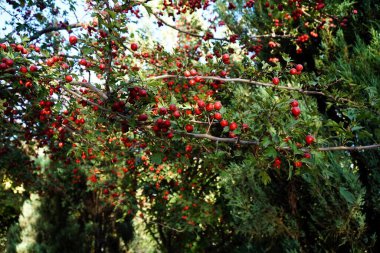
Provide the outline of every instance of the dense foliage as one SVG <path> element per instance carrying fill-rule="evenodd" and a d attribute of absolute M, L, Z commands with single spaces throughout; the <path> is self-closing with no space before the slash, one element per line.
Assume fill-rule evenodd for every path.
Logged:
<path fill-rule="evenodd" d="M 6 196 L 0 217 L 8 229 L 7 252 L 122 252 L 139 248 L 144 251 L 190 252 L 379 252 L 378 228 L 380 224 L 380 128 L 380 31 L 379 26 L 380 4 L 375 1 L 294 0 L 176 1 L 86 1 L 85 8 L 75 1 L 10 0 L 0 4 L 2 11 L 13 16 L 5 24 L 6 30 L 0 38 L 0 176 L 15 185 L 21 185 L 31 196 L 20 209 L 23 196 L 11 195 L 0 187 L 0 196 Z M 143 225 L 153 242 L 136 246 L 136 231 Z M 18 223 L 10 225 L 22 210 Z"/>

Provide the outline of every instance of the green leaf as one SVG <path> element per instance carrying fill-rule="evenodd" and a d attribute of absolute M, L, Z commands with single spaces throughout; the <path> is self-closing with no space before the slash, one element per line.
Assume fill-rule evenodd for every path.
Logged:
<path fill-rule="evenodd" d="M 264 152 L 264 156 L 266 157 L 270 157 L 273 158 L 277 157 L 277 152 L 275 148 L 271 147 L 267 148 Z"/>
<path fill-rule="evenodd" d="M 259 175 L 263 184 L 266 185 L 269 183 L 270 183 L 271 179 L 267 172 L 265 171 L 261 171 L 260 170 Z"/>
<path fill-rule="evenodd" d="M 156 164 L 161 164 L 162 162 L 162 160 L 164 156 L 162 153 L 154 153 L 150 158 L 151 162 L 152 162 Z"/>
<path fill-rule="evenodd" d="M 351 204 L 354 203 L 355 199 L 355 196 L 344 187 L 340 187 L 339 190 L 339 191 L 341 195 L 345 200 Z"/>

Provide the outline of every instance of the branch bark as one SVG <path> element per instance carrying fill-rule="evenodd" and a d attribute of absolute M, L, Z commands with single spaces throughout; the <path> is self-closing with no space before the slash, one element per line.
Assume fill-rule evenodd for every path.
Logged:
<path fill-rule="evenodd" d="M 65 30 L 69 28 L 78 28 L 82 26 L 82 24 L 78 23 L 73 23 L 75 24 L 71 24 L 63 26 L 50 26 L 37 32 L 37 33 L 30 37 L 30 42 L 37 39 L 41 36 L 47 33 L 55 31 L 64 30 Z"/>
<path fill-rule="evenodd" d="M 326 96 L 326 94 L 320 91 L 312 91 L 304 90 L 301 88 L 292 87 L 284 86 L 280 86 L 269 83 L 260 82 L 247 79 L 237 78 L 225 78 L 214 76 L 198 76 L 201 78 L 207 80 L 215 80 L 225 82 L 237 82 L 248 83 L 253 84 L 257 86 L 272 87 L 279 89 L 284 89 L 288 90 L 295 91 L 305 94 L 310 94 Z M 170 78 L 191 79 L 195 77 L 188 77 L 176 75 L 162 75 L 160 76 L 150 77 L 146 79 L 149 80 L 156 80 Z"/>
<path fill-rule="evenodd" d="M 108 97 L 104 92 L 97 88 L 93 85 L 91 83 L 85 82 L 71 82 L 70 84 L 74 85 L 83 86 L 87 88 L 88 88 L 96 93 L 105 100 L 109 99 L 108 98 Z"/>
<path fill-rule="evenodd" d="M 305 90 L 301 88 L 284 86 L 275 85 L 271 83 L 266 83 L 247 79 L 239 78 L 224 78 L 216 76 L 198 76 L 201 78 L 207 80 L 215 80 L 225 82 L 237 82 L 253 84 L 253 85 L 265 87 L 272 87 L 277 89 L 281 89 L 285 90 L 294 91 L 304 94 L 309 95 L 318 95 L 322 96 L 327 97 L 335 101 L 339 101 L 348 102 L 354 103 L 353 102 L 347 99 L 343 98 L 339 98 L 337 99 L 332 96 L 325 93 L 321 91 L 315 91 Z M 154 80 L 164 79 L 169 78 L 190 79 L 195 78 L 193 77 L 188 77 L 176 75 L 160 75 L 162 76 L 158 76 L 150 77 L 146 79 L 147 81 Z"/>
<path fill-rule="evenodd" d="M 208 139 L 217 142 L 222 142 L 239 144 L 246 145 L 259 145 L 260 143 L 256 141 L 250 140 L 241 140 L 238 138 L 226 138 L 218 137 L 207 134 L 185 133 L 181 133 L 186 136 L 190 136 L 195 138 Z M 354 151 L 363 150 L 376 149 L 380 148 L 380 144 L 371 144 L 373 145 L 359 146 L 352 146 L 350 147 L 346 146 L 342 146 L 324 147 L 316 148 L 317 151 L 325 152 L 328 151 L 351 151 L 356 150 Z M 283 147 L 279 148 L 279 147 L 276 149 L 283 150 L 291 150 L 291 148 L 289 147 Z M 301 150 L 305 152 L 309 152 L 312 148 L 302 148 L 299 150 Z"/>

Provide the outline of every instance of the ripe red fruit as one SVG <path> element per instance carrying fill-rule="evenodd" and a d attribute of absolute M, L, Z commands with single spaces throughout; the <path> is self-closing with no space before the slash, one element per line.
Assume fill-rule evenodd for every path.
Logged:
<path fill-rule="evenodd" d="M 142 114 L 138 116 L 138 120 L 141 121 L 145 121 L 149 118 L 148 117 L 146 114 Z"/>
<path fill-rule="evenodd" d="M 214 118 L 217 120 L 221 120 L 222 118 L 222 114 L 218 112 L 217 111 L 214 115 Z"/>
<path fill-rule="evenodd" d="M 279 169 L 281 165 L 281 161 L 280 158 L 276 157 L 274 161 L 273 166 L 278 169 Z"/>
<path fill-rule="evenodd" d="M 191 74 L 187 69 L 184 73 L 185 78 L 186 77 L 190 77 Z"/>
<path fill-rule="evenodd" d="M 139 46 L 135 43 L 132 43 L 131 46 L 131 50 L 136 51 L 137 51 L 138 47 Z"/>
<path fill-rule="evenodd" d="M 206 110 L 209 111 L 215 110 L 214 109 L 214 104 L 210 103 L 208 103 L 206 107 Z"/>
<path fill-rule="evenodd" d="M 298 107 L 299 105 L 298 101 L 296 100 L 294 100 L 289 104 L 293 107 Z"/>
<path fill-rule="evenodd" d="M 37 66 L 33 65 L 31 65 L 29 69 L 31 72 L 34 72 L 38 70 Z"/>
<path fill-rule="evenodd" d="M 216 110 L 220 110 L 222 107 L 222 105 L 220 101 L 216 101 L 214 104 L 214 109 Z"/>
<path fill-rule="evenodd" d="M 294 116 L 297 117 L 301 114 L 301 111 L 299 107 L 292 107 L 291 111 Z"/>
<path fill-rule="evenodd" d="M 66 82 L 71 82 L 73 79 L 71 75 L 67 75 L 65 78 Z"/>
<path fill-rule="evenodd" d="M 296 75 L 298 72 L 295 68 L 291 68 L 290 71 L 291 76 L 292 75 Z"/>
<path fill-rule="evenodd" d="M 77 37 L 73 35 L 72 34 L 69 38 L 69 42 L 71 45 L 75 45 L 77 42 Z"/>
<path fill-rule="evenodd" d="M 311 145 L 314 141 L 315 140 L 313 136 L 309 135 L 308 134 L 305 138 L 306 143 L 309 145 Z"/>
<path fill-rule="evenodd" d="M 185 126 L 185 130 L 189 133 L 193 132 L 193 126 L 189 124 Z"/>
<path fill-rule="evenodd" d="M 177 110 L 173 112 L 173 116 L 176 118 L 179 118 L 180 116 L 180 112 Z"/>
<path fill-rule="evenodd" d="M 195 69 L 191 69 L 190 72 L 190 73 L 192 76 L 196 76 L 197 75 L 197 71 Z"/>
<path fill-rule="evenodd" d="M 299 64 L 296 65 L 296 70 L 299 72 L 303 70 L 303 65 Z"/>
<path fill-rule="evenodd" d="M 274 85 L 278 85 L 280 83 L 280 79 L 278 77 L 274 77 L 272 80 L 272 82 Z"/>
<path fill-rule="evenodd" d="M 230 131 L 235 131 L 233 130 L 237 129 L 238 126 L 237 123 L 233 122 L 231 123 L 230 123 L 229 127 Z"/>
<path fill-rule="evenodd" d="M 27 73 L 28 70 L 27 69 L 25 66 L 21 66 L 20 68 L 20 72 L 25 73 Z"/>
<path fill-rule="evenodd" d="M 175 112 L 177 110 L 176 105 L 172 104 L 169 106 L 169 109 L 170 111 Z"/>
<path fill-rule="evenodd" d="M 224 63 L 229 62 L 230 58 L 231 57 L 227 54 L 223 54 L 222 56 L 222 60 Z"/>
<path fill-rule="evenodd" d="M 199 108 L 204 108 L 206 105 L 204 101 L 202 100 L 198 100 L 198 102 L 197 103 Z"/>
<path fill-rule="evenodd" d="M 8 67 L 12 67 L 14 65 L 14 61 L 12 59 L 4 58 L 3 61 L 7 66 L 8 64 Z"/>
<path fill-rule="evenodd" d="M 191 152 L 192 150 L 192 146 L 190 145 L 186 145 L 185 150 L 187 152 Z"/>
<path fill-rule="evenodd" d="M 295 167 L 298 168 L 302 167 L 302 162 L 300 161 L 295 161 L 294 164 Z"/>
<path fill-rule="evenodd" d="M 229 124 L 227 120 L 222 120 L 221 122 L 220 120 L 220 125 L 223 127 L 229 126 L 227 125 Z"/>
<path fill-rule="evenodd" d="M 159 110 L 159 114 L 162 115 L 168 114 L 167 113 L 167 109 L 163 107 L 162 106 Z"/>
<path fill-rule="evenodd" d="M 201 109 L 199 107 L 195 107 L 197 108 L 194 108 L 194 114 L 197 115 L 201 115 L 202 113 Z"/>
<path fill-rule="evenodd" d="M 85 59 L 81 59 L 79 62 L 79 64 L 83 66 L 87 66 L 87 61 Z"/>
<path fill-rule="evenodd" d="M 309 153 L 304 153 L 304 158 L 309 159 L 311 158 L 311 154 Z"/>

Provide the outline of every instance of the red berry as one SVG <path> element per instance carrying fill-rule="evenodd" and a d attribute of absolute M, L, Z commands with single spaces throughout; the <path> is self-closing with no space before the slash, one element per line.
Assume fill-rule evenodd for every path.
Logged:
<path fill-rule="evenodd" d="M 304 153 L 304 158 L 309 159 L 311 158 L 311 154 L 309 153 Z"/>
<path fill-rule="evenodd" d="M 294 100 L 289 104 L 293 107 L 298 107 L 299 105 L 298 101 L 296 100 Z"/>
<path fill-rule="evenodd" d="M 222 105 L 220 101 L 216 101 L 214 104 L 214 109 L 216 110 L 220 110 L 222 107 Z"/>
<path fill-rule="evenodd" d="M 279 169 L 281 165 L 281 161 L 280 158 L 276 157 L 274 161 L 273 166 L 278 169 Z"/>
<path fill-rule="evenodd" d="M 290 69 L 290 73 L 291 75 L 295 75 L 299 73 L 298 72 L 295 68 L 291 68 L 293 69 Z"/>
<path fill-rule="evenodd" d="M 233 130 L 237 129 L 238 126 L 237 123 L 233 122 L 231 123 L 230 123 L 229 127 L 230 131 L 235 131 Z"/>
<path fill-rule="evenodd" d="M 135 43 L 132 43 L 131 46 L 131 50 L 136 51 L 137 51 L 138 47 L 139 46 Z"/>
<path fill-rule="evenodd" d="M 85 66 L 87 65 L 87 61 L 85 59 L 81 59 L 79 62 L 80 65 Z"/>
<path fill-rule="evenodd" d="M 222 118 L 222 114 L 218 112 L 217 111 L 214 115 L 214 118 L 217 120 L 221 120 Z"/>
<path fill-rule="evenodd" d="M 192 150 L 192 146 L 190 145 L 186 145 L 185 150 L 187 152 L 191 152 Z"/>
<path fill-rule="evenodd" d="M 77 37 L 73 35 L 72 34 L 69 38 L 69 42 L 71 45 L 75 45 L 77 42 Z"/>
<path fill-rule="evenodd" d="M 192 76 L 196 76 L 197 75 L 197 71 L 195 69 L 191 69 L 190 72 L 190 73 Z"/>
<path fill-rule="evenodd" d="M 209 111 L 215 110 L 214 109 L 214 104 L 210 103 L 208 103 L 206 107 L 206 110 Z"/>
<path fill-rule="evenodd" d="M 31 72 L 34 72 L 38 70 L 37 66 L 33 65 L 32 64 L 29 68 Z"/>
<path fill-rule="evenodd" d="M 309 135 L 308 134 L 305 138 L 306 143 L 309 145 L 311 145 L 314 141 L 315 140 L 313 136 Z"/>
<path fill-rule="evenodd" d="M 220 125 L 223 127 L 229 126 L 227 125 L 229 124 L 227 120 L 222 120 L 221 122 L 220 120 Z"/>
<path fill-rule="evenodd" d="M 176 105 L 172 104 L 169 106 L 169 109 L 170 111 L 175 112 L 177 110 Z"/>
<path fill-rule="evenodd" d="M 167 109 L 163 107 L 162 106 L 159 110 L 159 114 L 162 115 L 168 114 L 167 113 Z"/>
<path fill-rule="evenodd" d="M 230 56 L 227 54 L 223 54 L 222 57 L 222 61 L 225 62 L 226 62 L 230 60 Z"/>
<path fill-rule="evenodd" d="M 303 70 L 303 65 L 299 64 L 296 65 L 296 69 L 299 73 L 300 72 Z"/>
<path fill-rule="evenodd" d="M 184 73 L 185 78 L 186 77 L 190 77 L 191 74 L 187 69 Z"/>
<path fill-rule="evenodd" d="M 141 114 L 140 116 L 139 114 L 138 120 L 141 121 L 146 121 L 148 118 L 149 117 L 145 114 Z"/>
<path fill-rule="evenodd" d="M 185 126 L 185 130 L 189 133 L 193 132 L 193 126 L 189 124 Z"/>
<path fill-rule="evenodd" d="M 299 107 L 292 107 L 291 111 L 294 116 L 297 117 L 301 114 L 301 111 Z"/>
<path fill-rule="evenodd" d="M 28 70 L 27 69 L 25 66 L 21 66 L 20 68 L 20 72 L 25 73 L 27 73 Z"/>
<path fill-rule="evenodd" d="M 274 77 L 272 80 L 272 82 L 274 85 L 278 85 L 280 83 L 280 79 L 278 77 Z"/>
<path fill-rule="evenodd" d="M 295 161 L 294 164 L 295 167 L 298 168 L 302 167 L 302 162 L 300 161 Z"/>
<path fill-rule="evenodd" d="M 206 105 L 204 101 L 202 100 L 198 100 L 198 102 L 197 103 L 199 108 L 204 108 Z"/>
<path fill-rule="evenodd" d="M 14 65 L 14 61 L 11 59 L 6 58 L 5 61 L 6 65 L 8 65 L 8 67 L 12 67 Z M 4 63 L 4 60 L 3 61 Z"/>
<path fill-rule="evenodd" d="M 173 112 L 173 116 L 176 118 L 179 118 L 180 116 L 180 112 L 177 110 Z"/>
<path fill-rule="evenodd" d="M 71 75 L 67 75 L 65 78 L 66 82 L 71 82 L 73 79 Z"/>

